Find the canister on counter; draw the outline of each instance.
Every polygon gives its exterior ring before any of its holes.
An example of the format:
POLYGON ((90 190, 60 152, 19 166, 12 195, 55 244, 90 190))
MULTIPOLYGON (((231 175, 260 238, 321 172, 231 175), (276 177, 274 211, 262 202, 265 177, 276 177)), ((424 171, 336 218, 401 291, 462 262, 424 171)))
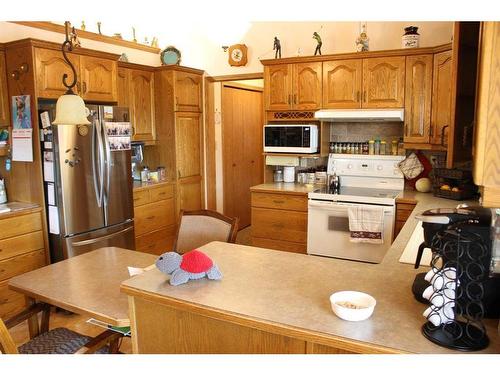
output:
POLYGON ((369 140, 368 145, 369 143, 369 155, 374 155, 375 153, 375 141, 373 140, 369 140))
POLYGON ((165 167, 161 166, 160 165, 157 169, 158 175, 159 175, 158 177, 160 181, 165 181, 166 179, 166 171, 165 167))

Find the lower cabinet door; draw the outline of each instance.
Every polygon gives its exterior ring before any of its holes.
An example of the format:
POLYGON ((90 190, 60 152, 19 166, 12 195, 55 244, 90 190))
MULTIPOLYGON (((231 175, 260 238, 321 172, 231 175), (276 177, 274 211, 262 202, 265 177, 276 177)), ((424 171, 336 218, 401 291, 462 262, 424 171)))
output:
POLYGON ((0 283, 0 318, 5 320, 22 311, 25 307, 25 298, 23 294, 14 291, 8 288, 8 284, 9 280, 5 280, 0 283))
POLYGON ((307 212, 287 211, 283 210, 267 209, 252 207, 252 224, 251 228, 253 237, 263 238, 275 240, 301 243, 306 244, 307 242, 307 212))
POLYGON ((135 221, 135 235, 140 236, 166 226, 172 225, 175 223, 174 214, 174 199, 167 199, 135 207, 134 209, 135 221))
POLYGON ((172 250, 176 232, 176 227, 177 226, 174 225, 164 228, 136 237, 136 250, 139 251, 159 255, 172 250))

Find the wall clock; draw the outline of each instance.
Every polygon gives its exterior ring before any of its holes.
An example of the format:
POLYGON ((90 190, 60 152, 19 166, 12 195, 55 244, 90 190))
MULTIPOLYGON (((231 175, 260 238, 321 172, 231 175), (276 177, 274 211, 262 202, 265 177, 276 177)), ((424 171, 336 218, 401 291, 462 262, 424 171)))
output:
POLYGON ((180 63, 181 58, 181 54, 179 50, 173 46, 168 46, 161 52, 160 57, 162 65, 179 65, 180 63))
POLYGON ((232 66, 242 66, 246 65, 247 61, 247 56, 248 50, 246 45, 244 44, 237 44, 230 46, 228 52, 229 64, 232 66))

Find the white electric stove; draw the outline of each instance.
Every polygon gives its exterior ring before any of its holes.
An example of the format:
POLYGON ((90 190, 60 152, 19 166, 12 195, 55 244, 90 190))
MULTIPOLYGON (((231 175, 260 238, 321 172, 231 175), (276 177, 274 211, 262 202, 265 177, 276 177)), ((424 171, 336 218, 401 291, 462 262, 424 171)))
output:
POLYGON ((348 155, 330 154, 327 172, 330 176, 334 173, 339 176, 340 188, 336 191, 330 191, 328 186, 314 190, 308 194, 308 235, 307 250, 308 254, 354 260, 375 263, 380 263, 391 245, 395 216, 395 198, 404 190, 404 177, 399 169, 398 164, 405 156, 373 155, 348 155), (384 217, 383 244, 377 244, 350 242, 350 236, 348 214, 348 207, 362 205, 383 207, 384 217))

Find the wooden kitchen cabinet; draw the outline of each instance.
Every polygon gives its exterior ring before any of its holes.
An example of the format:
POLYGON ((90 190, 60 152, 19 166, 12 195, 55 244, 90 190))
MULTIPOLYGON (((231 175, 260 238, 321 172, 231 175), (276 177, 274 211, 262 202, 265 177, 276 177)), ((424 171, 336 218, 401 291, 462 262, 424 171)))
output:
POLYGON ((406 56, 405 93, 404 142, 415 143, 429 143, 431 123, 431 110, 433 77, 433 54, 428 54, 424 55, 406 56))
MULTIPOLYGON (((116 61, 105 58, 83 55, 79 55, 75 53, 67 53, 68 57, 74 66, 78 76, 77 86, 72 90, 81 95, 84 100, 99 102, 117 102, 117 65, 116 61)), ((63 74, 68 74, 67 84, 71 83, 73 77, 73 73, 71 69, 66 63, 60 50, 47 49, 43 48, 35 48, 35 53, 36 87, 37 97, 49 99, 56 99, 65 93, 67 89, 62 82, 63 74)))
POLYGON ((136 250, 159 255, 172 249, 176 231, 175 218, 175 197, 173 184, 159 184, 134 190, 133 197, 134 201, 135 237, 136 250))
POLYGON ((404 108, 405 80, 405 56, 396 56, 394 57, 384 57, 363 59, 363 108, 404 108))
POLYGON ((394 226, 393 237, 393 242, 395 238, 396 238, 414 209, 417 203, 416 201, 407 200, 401 201, 396 200, 396 217, 394 226))
POLYGON ((7 86, 7 81, 5 57, 5 52, 0 49, 0 127, 5 127, 9 126, 10 122, 10 113, 9 98, 7 86))
POLYGON ((500 207, 500 169, 498 168, 500 135, 500 24, 496 22, 483 22, 481 36, 479 63, 478 99, 477 108, 477 125, 475 129, 474 165, 473 172, 474 182, 480 186, 481 192, 482 205, 486 207, 500 207))
MULTIPOLYGON (((36 86, 37 96, 41 98, 56 99, 65 94, 67 90, 62 81, 64 73, 68 75, 67 82, 70 85, 74 77, 72 71, 64 59, 60 50, 55 50, 39 48, 35 48, 35 54, 36 86)), ((79 55, 67 53, 68 58, 74 66, 78 76, 77 86, 72 89, 76 94, 80 94, 81 85, 80 66, 80 59, 79 55)))
POLYGON ((148 67, 120 63, 120 65, 133 66, 136 68, 128 68, 124 66, 119 66, 117 76, 118 98, 118 106, 129 107, 129 112, 132 125, 132 140, 148 142, 156 139, 155 119, 154 112, 155 108, 154 97, 154 73, 152 68, 148 67))
POLYGON ((452 50, 439 53, 434 56, 433 75, 432 102, 431 135, 430 142, 432 144, 446 146, 448 143, 448 133, 451 122, 452 86, 452 50))
POLYGON ((90 56, 85 56, 80 56, 81 85, 81 93, 84 100, 106 102, 117 102, 117 62, 111 60, 90 56))
POLYGON ((264 81, 265 79, 264 92, 266 110, 313 110, 321 108, 322 78, 322 62, 305 62, 293 64, 265 66, 264 73, 264 81))
POLYGON ((251 232, 253 246, 262 247, 291 252, 303 253, 307 253, 307 195, 301 195, 285 194, 277 192, 262 192, 252 191, 251 196, 252 217, 251 232))
POLYGON ((44 240, 42 218, 42 209, 35 209, 15 214, 8 214, 0 216, 0 226, 2 229, 0 232, 0 318, 5 320, 19 312, 25 308, 25 300, 24 295, 13 291, 8 288, 9 279, 14 276, 45 266, 48 259, 46 252, 44 240))
POLYGON ((198 74, 180 71, 176 71, 175 74, 174 94, 175 98, 175 111, 196 112, 202 112, 202 77, 198 74))
POLYGON ((322 78, 323 83, 322 108, 335 109, 361 108, 362 76, 362 59, 349 59, 347 60, 341 60, 327 61, 323 62, 322 78))

